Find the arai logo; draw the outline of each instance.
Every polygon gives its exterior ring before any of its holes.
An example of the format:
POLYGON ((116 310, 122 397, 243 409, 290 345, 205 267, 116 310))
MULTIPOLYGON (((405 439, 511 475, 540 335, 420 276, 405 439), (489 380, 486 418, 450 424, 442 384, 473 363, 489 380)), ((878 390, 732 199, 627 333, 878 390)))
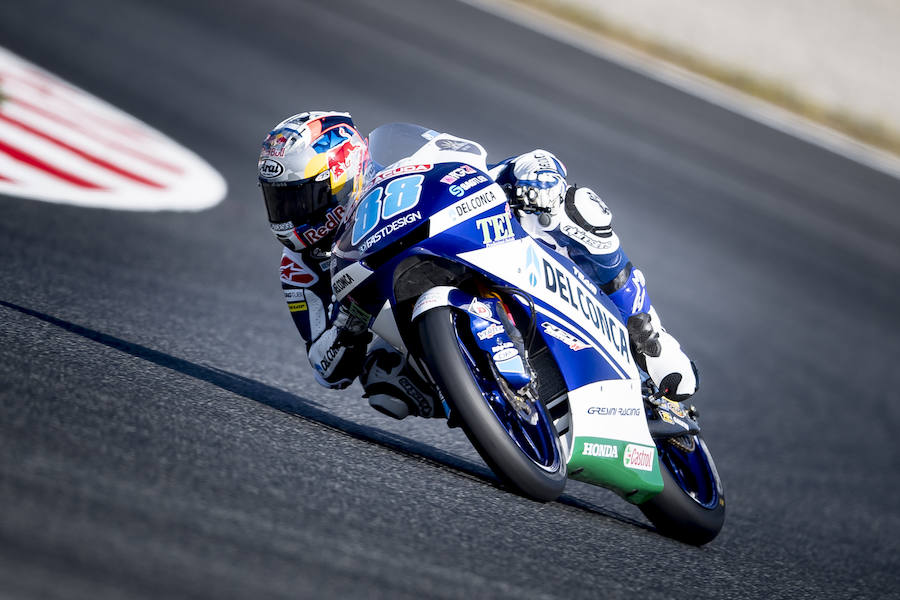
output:
POLYGON ((279 162, 269 158, 259 161, 259 174, 261 177, 269 179, 279 177, 284 171, 283 165, 279 162))

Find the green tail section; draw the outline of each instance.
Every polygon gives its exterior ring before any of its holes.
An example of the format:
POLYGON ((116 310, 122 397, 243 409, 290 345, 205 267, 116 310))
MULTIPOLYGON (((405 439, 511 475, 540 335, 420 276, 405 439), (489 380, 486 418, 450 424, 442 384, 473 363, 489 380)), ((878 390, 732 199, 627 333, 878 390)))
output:
POLYGON ((609 488, 623 496, 628 501, 635 504, 642 503, 663 491, 663 483, 655 447, 631 443, 619 440, 591 437, 575 437, 572 456, 568 464, 569 477, 574 479, 609 488))

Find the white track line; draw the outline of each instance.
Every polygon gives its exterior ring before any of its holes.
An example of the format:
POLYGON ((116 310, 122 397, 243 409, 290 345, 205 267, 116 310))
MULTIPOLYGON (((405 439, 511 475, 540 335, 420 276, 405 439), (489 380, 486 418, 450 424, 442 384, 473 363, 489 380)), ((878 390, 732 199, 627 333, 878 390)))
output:
POLYGON ((199 156, 126 113, 60 79, 0 47, 0 131, 0 194, 82 206, 127 210, 163 210, 194 211, 213 207, 225 197, 227 187, 223 177, 199 156))

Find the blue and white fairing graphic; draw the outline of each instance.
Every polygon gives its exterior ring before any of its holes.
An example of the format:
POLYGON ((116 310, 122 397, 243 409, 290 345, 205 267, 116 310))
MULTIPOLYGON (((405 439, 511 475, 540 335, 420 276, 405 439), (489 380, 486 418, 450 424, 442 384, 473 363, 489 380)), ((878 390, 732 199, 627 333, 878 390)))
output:
POLYGON ((392 125, 377 129, 370 137, 371 168, 367 182, 338 231, 333 268, 333 290, 340 301, 363 283, 377 287, 377 296, 390 299, 393 305, 393 269, 401 260, 414 254, 442 257, 464 264, 499 284, 519 288, 535 299, 536 325, 557 360, 569 391, 594 382, 637 378, 637 372, 630 355, 627 332, 614 305, 568 258, 561 256, 529 236, 512 215, 503 189, 487 174, 486 153, 479 144, 412 125, 392 125))
MULTIPOLYGON (((572 261, 557 254, 523 232, 510 242, 460 254, 459 258, 485 273, 502 274, 508 285, 518 288, 529 294, 535 301, 537 326, 558 362, 569 389, 573 390, 596 381, 637 378, 637 370, 631 356, 627 331, 614 305, 580 271, 572 261)), ((513 227, 522 230, 514 219, 513 227)))

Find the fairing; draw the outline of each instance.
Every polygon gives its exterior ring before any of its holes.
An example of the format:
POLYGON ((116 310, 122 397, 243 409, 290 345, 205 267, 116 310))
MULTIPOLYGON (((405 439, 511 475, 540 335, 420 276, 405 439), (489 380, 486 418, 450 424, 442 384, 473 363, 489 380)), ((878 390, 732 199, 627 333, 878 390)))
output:
MULTIPOLYGON (((455 263, 495 284, 520 289, 533 298, 536 325, 560 369, 568 390, 574 436, 570 447, 565 449, 573 476, 616 490, 631 502, 642 502, 663 489, 658 460, 643 410, 638 372, 630 353, 627 332, 614 304, 567 258, 553 252, 528 235, 511 214, 505 191, 488 176, 484 149, 474 143, 418 126, 392 125, 374 130, 369 139, 369 164, 363 191, 350 207, 338 230, 332 266, 332 284, 335 297, 350 304, 371 325, 387 298, 397 314, 395 269, 413 259, 433 259, 455 263)), ((490 335, 483 342, 495 361, 514 354, 490 335)), ((474 337, 484 336, 491 322, 473 316, 469 319, 474 337)), ((528 375, 512 366, 504 376, 508 382, 524 383, 528 375)), ((401 316, 411 321, 411 308, 401 316)), ((445 305, 456 305, 448 298, 445 305)))

